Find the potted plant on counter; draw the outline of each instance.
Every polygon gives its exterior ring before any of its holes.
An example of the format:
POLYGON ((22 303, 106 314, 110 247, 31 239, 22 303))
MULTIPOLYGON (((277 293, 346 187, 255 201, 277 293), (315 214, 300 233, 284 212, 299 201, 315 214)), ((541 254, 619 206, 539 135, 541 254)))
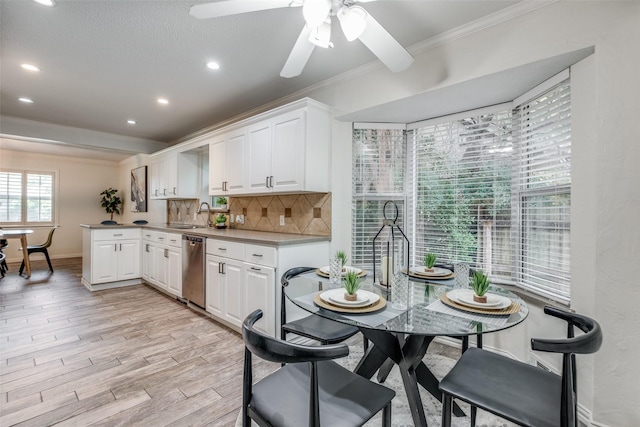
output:
POLYGON ((226 223, 227 219, 226 215, 222 213, 219 213, 215 218, 215 227, 221 229, 223 229, 227 227, 226 223))
POLYGON ((108 188, 100 193, 101 197, 101 206, 105 209, 106 213, 110 214, 110 220, 101 222, 104 224, 117 224, 113 219, 114 213, 120 215, 120 208, 122 204, 122 200, 117 194, 118 190, 112 188, 108 188))

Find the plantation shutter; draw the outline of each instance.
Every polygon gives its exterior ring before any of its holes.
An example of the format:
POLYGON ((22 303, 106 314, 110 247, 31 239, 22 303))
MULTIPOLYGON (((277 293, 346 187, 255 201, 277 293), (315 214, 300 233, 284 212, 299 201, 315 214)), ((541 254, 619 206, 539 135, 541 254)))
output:
POLYGON ((53 222, 53 173, 36 173, 26 172, 26 222, 31 223, 41 222, 48 223, 53 222))
POLYGON ((521 209, 521 230, 517 240, 519 251, 523 256, 517 283, 537 293, 566 302, 570 301, 570 218, 571 196, 571 100, 568 73, 560 75, 565 79, 542 94, 519 104, 515 107, 515 128, 518 141, 517 159, 519 172, 515 185, 521 209))
POLYGON ((7 223, 21 223, 22 203, 22 173, 18 172, 0 171, 0 222, 7 223))

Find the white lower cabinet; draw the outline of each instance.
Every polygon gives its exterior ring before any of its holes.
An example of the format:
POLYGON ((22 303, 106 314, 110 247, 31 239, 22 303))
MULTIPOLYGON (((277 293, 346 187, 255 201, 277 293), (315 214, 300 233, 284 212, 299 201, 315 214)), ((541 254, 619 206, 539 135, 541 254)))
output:
POLYGON ((140 279, 141 275, 140 229, 101 229, 97 230, 83 229, 83 267, 82 282, 92 290, 106 287, 95 287, 94 285, 114 283, 111 287, 116 286, 132 284, 140 279))
POLYGON ((142 263, 142 276, 145 281, 168 293, 178 297, 182 297, 182 261, 181 238, 181 234, 159 232, 150 230, 145 230, 143 234, 142 263))
POLYGON ((306 265, 318 265, 328 258, 329 241, 285 245, 278 247, 248 243, 243 243, 239 240, 225 240, 208 238, 206 245, 206 311, 223 323, 239 331, 245 317, 257 309, 263 310, 263 317, 254 325, 257 329, 271 336, 276 336, 279 329, 281 288, 278 277, 289 268, 306 265))
POLYGON ((263 319, 274 319, 267 322, 261 322, 262 319, 255 324, 255 328, 271 336, 275 336, 275 300, 274 284, 275 282, 275 269, 271 267, 244 263, 244 278, 243 283, 244 287, 243 291, 244 297, 244 312, 245 316, 257 309, 263 310, 263 319))

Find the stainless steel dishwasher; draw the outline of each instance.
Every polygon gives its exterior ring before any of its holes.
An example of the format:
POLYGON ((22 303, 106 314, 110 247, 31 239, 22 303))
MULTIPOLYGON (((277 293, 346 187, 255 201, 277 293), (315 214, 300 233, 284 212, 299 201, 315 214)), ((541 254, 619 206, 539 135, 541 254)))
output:
POLYGON ((187 235, 183 235, 182 240, 182 289, 183 297, 192 303, 202 308, 205 308, 205 238, 199 236, 187 235))

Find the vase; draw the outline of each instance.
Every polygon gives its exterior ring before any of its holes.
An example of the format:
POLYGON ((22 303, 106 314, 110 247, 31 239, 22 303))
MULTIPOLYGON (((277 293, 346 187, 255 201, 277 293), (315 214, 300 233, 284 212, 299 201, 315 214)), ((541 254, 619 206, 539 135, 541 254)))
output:
POLYGON ((476 302, 481 303, 485 303, 487 302, 487 298, 486 295, 483 296, 479 296, 475 294, 473 296, 473 300, 476 302))
POLYGON ((344 294, 344 299, 347 301, 357 301, 357 293, 352 294, 348 294, 346 291, 344 294))

